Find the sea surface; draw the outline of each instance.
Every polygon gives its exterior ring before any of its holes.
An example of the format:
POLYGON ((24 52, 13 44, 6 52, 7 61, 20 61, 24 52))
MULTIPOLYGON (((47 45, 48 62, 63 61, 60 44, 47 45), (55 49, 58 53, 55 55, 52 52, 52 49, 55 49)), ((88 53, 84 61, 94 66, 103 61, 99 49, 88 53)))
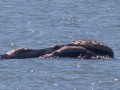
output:
POLYGON ((4 53, 10 50, 17 48, 22 48, 22 47, 35 49, 44 48, 58 44, 65 44, 77 39, 91 39, 99 41, 105 43, 113 49, 115 53, 115 58, 111 60, 84 60, 68 58, 57 58, 51 59, 53 58, 47 59, 38 58, 26 59, 20 59, 0 60, 0 90, 120 90, 120 0, 0 0, 0 54, 4 53))

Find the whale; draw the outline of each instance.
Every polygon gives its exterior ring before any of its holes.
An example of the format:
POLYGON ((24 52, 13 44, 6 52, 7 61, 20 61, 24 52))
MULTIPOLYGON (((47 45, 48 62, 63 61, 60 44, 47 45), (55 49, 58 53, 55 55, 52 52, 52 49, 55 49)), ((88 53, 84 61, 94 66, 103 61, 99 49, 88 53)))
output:
POLYGON ((65 58, 64 57, 74 58, 85 59, 91 59, 95 58, 100 59, 102 56, 102 59, 107 57, 108 58, 114 58, 114 51, 107 45, 102 42, 97 41, 93 40, 74 40, 69 43, 67 44, 62 44, 56 45, 46 48, 41 49, 37 49, 21 48, 17 48, 9 51, 5 53, 0 55, 0 59, 19 59, 36 58, 42 57, 45 58, 52 58, 50 57, 54 58, 59 57, 65 58))

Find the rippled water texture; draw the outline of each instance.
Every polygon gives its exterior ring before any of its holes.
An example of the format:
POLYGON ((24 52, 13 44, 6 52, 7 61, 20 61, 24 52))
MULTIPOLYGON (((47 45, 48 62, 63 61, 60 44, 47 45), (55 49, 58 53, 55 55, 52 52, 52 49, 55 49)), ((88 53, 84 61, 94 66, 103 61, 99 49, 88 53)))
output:
POLYGON ((104 42, 108 45, 114 50, 115 54, 115 59, 111 60, 83 60, 67 58, 53 59, 45 59, 37 58, 20 60, 14 59, 16 60, 10 60, 0 61, 0 90, 120 90, 120 69, 119 65, 120 61, 120 47, 119 43, 120 37, 120 1, 118 0, 1 0, 0 3, 0 45, 0 53, 4 53, 9 50, 22 47, 31 48, 35 49, 48 47, 57 44, 68 43, 72 40, 77 39, 92 39, 104 42))

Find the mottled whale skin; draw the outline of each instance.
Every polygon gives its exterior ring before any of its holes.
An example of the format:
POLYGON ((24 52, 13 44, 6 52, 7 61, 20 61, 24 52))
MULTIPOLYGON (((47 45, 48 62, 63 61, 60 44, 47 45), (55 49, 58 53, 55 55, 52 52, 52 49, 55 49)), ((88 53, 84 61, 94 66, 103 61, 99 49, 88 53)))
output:
POLYGON ((56 50, 53 52, 49 54, 45 54, 44 57, 44 58, 57 57, 65 57, 78 58, 87 59, 91 59, 92 57, 96 57, 97 55, 96 54, 92 52, 87 50, 84 48, 80 46, 64 46, 60 48, 61 49, 56 50))
POLYGON ((87 59, 92 59, 98 57, 100 57, 98 58, 97 58, 98 60, 101 56, 102 57, 114 58, 114 53, 112 49, 108 46, 101 42, 100 42, 93 40, 75 40, 69 43, 70 44, 61 45, 57 45, 47 48, 42 49, 38 49, 34 50, 34 49, 23 48, 19 48, 6 52, 8 53, 2 54, 0 55, 0 59, 20 59, 33 58, 42 57, 46 58, 55 57, 53 58, 58 57, 64 57, 77 58, 82 59, 80 58, 87 59))
POLYGON ((75 45, 80 46, 94 53, 99 56, 107 56, 111 58, 114 58, 114 53, 112 49, 113 48, 111 48, 103 43, 101 42, 100 42, 93 40, 75 40, 73 41, 69 44, 74 46, 75 45))

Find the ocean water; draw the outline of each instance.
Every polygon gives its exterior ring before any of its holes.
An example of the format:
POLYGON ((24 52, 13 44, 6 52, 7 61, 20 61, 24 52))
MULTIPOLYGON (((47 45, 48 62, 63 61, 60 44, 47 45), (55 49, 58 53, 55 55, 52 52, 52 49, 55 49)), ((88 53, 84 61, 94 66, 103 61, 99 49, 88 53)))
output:
POLYGON ((10 50, 23 47, 35 49, 44 48, 54 45, 59 44, 65 44, 77 39, 91 39, 103 42, 109 46, 114 50, 115 54, 115 59, 109 60, 84 60, 68 58, 56 58, 44 59, 40 58, 24 59, 18 60, 20 59, 0 60, 0 90, 120 90, 120 65, 119 67, 120 59, 120 27, 120 0, 0 0, 0 53, 4 53, 10 50))

